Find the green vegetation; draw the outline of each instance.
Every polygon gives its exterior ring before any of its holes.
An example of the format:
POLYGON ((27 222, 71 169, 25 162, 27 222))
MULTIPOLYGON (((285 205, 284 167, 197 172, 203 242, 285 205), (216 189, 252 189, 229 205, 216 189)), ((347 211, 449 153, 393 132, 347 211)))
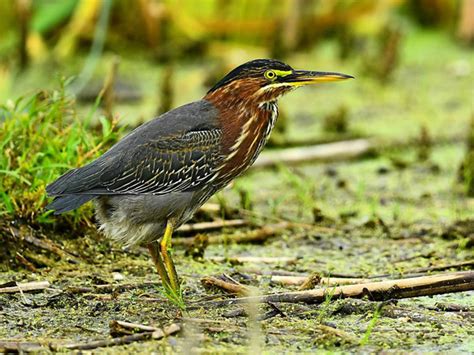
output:
MULTIPOLYGON (((144 341, 97 351, 126 353, 175 352, 229 353, 380 352, 472 352, 473 291, 379 303, 363 299, 335 299, 330 291, 323 304, 230 305, 224 308, 195 308, 196 302, 234 297, 217 289, 205 289, 200 280, 207 276, 230 278, 263 294, 298 290, 298 286, 285 286, 272 280, 273 274, 370 277, 378 274, 391 279, 451 264, 450 270, 471 270, 474 244, 474 122, 468 130, 472 114, 473 50, 455 41, 454 24, 461 2, 448 0, 434 1, 431 7, 417 8, 418 1, 281 1, 205 1, 197 8, 195 0, 165 1, 113 1, 103 50, 94 45, 96 30, 107 30, 100 2, 76 0, 54 2, 38 0, 28 9, 28 2, 0 2, 0 12, 6 16, 0 27, 0 233, 0 284, 48 280, 51 286, 38 292, 0 293, 0 341, 38 342, 46 352, 51 344, 111 339, 110 320, 121 320, 160 327, 175 322, 184 324, 184 330, 170 339, 144 341), (80 166, 100 155, 135 125, 152 118, 158 111, 199 99, 228 69, 254 57, 278 57, 298 69, 341 71, 357 77, 351 82, 303 89, 282 99, 279 107, 286 117, 272 148, 367 137, 379 147, 373 155, 354 160, 250 170, 212 200, 209 211, 200 211, 192 222, 244 218, 254 224, 243 228, 228 227, 195 236, 196 250, 189 253, 184 246, 174 245, 173 254, 182 283, 183 297, 164 291, 145 248, 126 250, 101 236, 95 228, 91 203, 59 217, 43 209, 48 202, 44 187, 68 169, 80 166), (233 243, 233 237, 246 237, 264 226, 288 220, 294 225, 257 244, 233 243), (52 73, 67 77, 80 75, 90 69, 93 80, 75 100, 72 80, 51 80, 52 73), (282 258, 269 261, 234 261, 238 257, 282 258), (17 27, 17 10, 23 18, 24 39, 17 27), (112 84, 115 79, 114 93, 107 97, 104 82, 112 84), (207 244, 211 238, 224 236, 224 244, 207 244), (121 56, 116 77, 109 76, 117 59, 121 56), (85 68, 95 60, 96 68, 85 68)), ((186 236, 179 230, 174 238, 186 236)))
POLYGON ((364 346, 368 344, 370 336, 380 316, 381 311, 380 310, 382 306, 380 304, 375 310, 372 317, 362 338, 360 341, 360 345, 364 346))
MULTIPOLYGON (((0 216, 12 220, 21 220, 34 224, 45 224, 54 222, 57 218, 51 218, 51 211, 43 210, 46 203, 45 186, 60 174, 67 170, 83 164, 99 155, 117 139, 118 133, 114 123, 104 117, 100 117, 100 126, 95 126, 90 123, 90 116, 80 120, 76 115, 74 102, 64 93, 67 82, 63 80, 59 89, 51 91, 42 91, 30 97, 22 97, 14 102, 10 101, 0 107, 0 146, 4 153, 0 157, 0 173, 2 177, 0 184, 1 201, 0 206, 0 216)), ((69 217, 74 222, 90 215, 90 208, 82 213, 76 213, 69 217)))

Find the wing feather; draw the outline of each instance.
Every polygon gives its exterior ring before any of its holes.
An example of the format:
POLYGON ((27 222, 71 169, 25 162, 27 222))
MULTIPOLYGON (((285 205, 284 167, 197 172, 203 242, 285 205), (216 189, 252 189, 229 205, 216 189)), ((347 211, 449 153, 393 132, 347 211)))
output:
POLYGON ((144 193, 161 194, 177 191, 186 191, 195 188, 212 179, 216 172, 217 165, 221 160, 219 152, 219 145, 221 137, 221 131, 217 129, 206 131, 192 131, 178 137, 174 137, 154 142, 148 142, 136 147, 132 153, 121 164, 120 169, 108 169, 101 176, 99 184, 111 193, 128 194, 140 194, 144 193), (115 174, 111 171, 115 170, 115 174))
POLYGON ((164 194, 176 191, 187 191, 197 189, 213 180, 224 158, 220 153, 220 147, 222 132, 216 120, 217 111, 206 101, 199 101, 176 109, 137 128, 98 159, 83 167, 69 171, 47 187, 48 195, 55 196, 75 195, 148 194, 164 194))

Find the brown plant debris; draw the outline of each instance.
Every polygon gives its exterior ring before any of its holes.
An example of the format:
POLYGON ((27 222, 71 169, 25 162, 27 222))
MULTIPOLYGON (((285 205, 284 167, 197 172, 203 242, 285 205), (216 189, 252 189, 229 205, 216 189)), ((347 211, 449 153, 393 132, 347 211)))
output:
POLYGON ((181 326, 177 324, 172 324, 162 329, 157 329, 153 331, 148 331, 144 332, 120 337, 116 337, 111 339, 106 339, 81 343, 71 343, 69 344, 52 346, 53 350, 90 350, 103 347, 108 347, 120 345, 128 344, 139 341, 154 340, 158 340, 170 335, 177 333, 181 330, 181 326))
POLYGON ((280 293, 267 295, 256 297, 246 297, 230 300, 211 302, 204 302, 199 306, 206 307, 211 306, 215 307, 244 302, 256 302, 260 303, 273 302, 277 303, 281 302, 286 303, 322 303, 330 297, 332 299, 355 298, 367 298, 372 301, 378 301, 392 299, 408 298, 474 290, 474 271, 466 271, 434 275, 366 283, 334 287, 321 288, 312 290, 280 293))
MULTIPOLYGON (((271 238, 279 235, 279 232, 292 227, 292 222, 282 222, 272 225, 268 225, 258 229, 250 231, 244 234, 230 235, 225 235, 209 236, 208 244, 239 243, 262 243, 271 238)), ((189 238, 173 238, 173 246, 190 246, 194 243, 193 239, 189 238)))
POLYGON ((48 281, 33 281, 35 282, 20 283, 14 282, 10 282, 0 285, 0 293, 12 293, 23 292, 38 291, 46 289, 51 285, 48 281))

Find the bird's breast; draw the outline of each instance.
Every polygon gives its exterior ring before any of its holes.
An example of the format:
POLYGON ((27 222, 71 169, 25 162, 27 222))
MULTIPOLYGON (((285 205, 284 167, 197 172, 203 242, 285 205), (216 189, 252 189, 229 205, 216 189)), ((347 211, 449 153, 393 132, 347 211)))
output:
POLYGON ((226 184, 239 175, 252 165, 262 150, 276 122, 278 114, 278 110, 276 102, 266 102, 251 112, 249 116, 235 128, 222 138, 227 142, 223 142, 225 158, 219 169, 217 180, 226 184))

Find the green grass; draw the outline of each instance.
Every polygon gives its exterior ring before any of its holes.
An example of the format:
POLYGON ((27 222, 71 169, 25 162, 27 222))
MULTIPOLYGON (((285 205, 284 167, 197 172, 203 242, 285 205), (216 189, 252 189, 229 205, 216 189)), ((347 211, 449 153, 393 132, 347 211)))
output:
POLYGON ((381 305, 380 304, 375 310, 372 317, 362 338, 360 341, 360 345, 363 346, 368 344, 369 342, 370 336, 372 333, 377 322, 380 317, 381 309, 381 305))
MULTIPOLYGON (((458 134, 463 138, 471 113, 470 101, 472 74, 453 79, 451 66, 468 59, 468 51, 451 44, 448 38, 424 32, 407 38, 401 64, 392 82, 385 86, 358 72, 354 63, 339 63, 332 53, 334 47, 320 46, 313 56, 294 57, 289 62, 298 68, 332 69, 357 75, 357 79, 350 84, 330 85, 299 91, 284 98, 281 105, 290 118, 288 138, 326 138, 321 119, 343 105, 349 108, 350 130, 384 141, 418 137, 420 127, 426 124, 435 144, 427 161, 419 162, 414 148, 387 152, 371 159, 328 164, 307 164, 290 168, 252 170, 237 180, 234 187, 221 192, 214 200, 224 206, 250 206, 257 222, 286 219, 305 224, 314 224, 313 208, 317 207, 331 222, 326 232, 318 223, 315 228, 286 230, 263 245, 233 244, 209 245, 202 261, 184 257, 184 249, 177 247, 174 255, 187 303, 218 296, 202 289, 200 281, 203 276, 237 273, 254 277, 248 283, 266 292, 284 292, 283 288, 257 277, 256 272, 267 273, 277 270, 306 273, 371 275, 407 273, 416 268, 460 262, 473 258, 466 231, 454 239, 442 238, 445 226, 473 217, 474 201, 466 197, 464 185, 458 183, 459 166, 466 153, 464 140, 439 145, 438 138, 458 134), (215 263, 205 257, 239 255, 297 257, 297 263, 285 265, 215 263), (397 169, 392 162, 394 158, 409 162, 405 169, 397 169), (384 232, 379 220, 388 226, 391 235, 384 232), (328 166, 338 174, 328 174, 328 166)), ((64 94, 63 81, 57 89, 23 98, 0 107, 0 142, 4 153, 0 157, 0 260, 7 260, 7 266, 0 265, 0 279, 4 282, 15 280, 50 280, 53 290, 24 295, 38 307, 26 307, 16 295, 1 294, 0 303, 6 316, 0 323, 0 337, 40 341, 45 343, 96 339, 108 333, 110 319, 125 319, 144 324, 162 325, 183 320, 177 314, 203 321, 191 331, 171 340, 136 343, 112 349, 127 352, 149 352, 176 342, 179 349, 188 350, 194 332, 198 348, 208 352, 244 352, 250 342, 248 318, 226 316, 227 309, 190 309, 179 313, 181 298, 151 284, 137 289, 117 290, 117 298, 106 302, 101 295, 60 293, 52 298, 52 293, 72 287, 116 282, 112 275, 119 271, 125 278, 124 283, 137 284, 157 280, 152 262, 140 250, 128 253, 106 240, 66 223, 63 229, 47 230, 44 234, 65 250, 80 254, 80 264, 70 264, 52 256, 47 260, 44 251, 26 243, 21 246, 21 237, 2 234, 5 220, 27 218, 26 224, 59 225, 63 222, 86 220, 93 210, 87 206, 58 219, 45 212, 45 186, 69 168, 83 165, 107 149, 121 133, 104 117, 96 118, 96 108, 82 107, 83 115, 76 112, 76 104, 64 94), (17 251, 38 268, 37 272, 9 267, 8 262, 15 259, 17 251), (13 248, 4 256, 5 242, 13 248)), ((391 348, 400 351, 461 351, 472 348, 472 342, 465 341, 473 328, 460 314, 436 312, 423 307, 440 301, 473 307, 470 294, 457 294, 399 300, 397 305, 408 317, 389 317, 390 303, 376 309, 367 301, 353 302, 328 297, 322 305, 279 305, 283 314, 255 324, 267 353, 300 352, 304 349, 332 353, 356 351, 375 352, 391 348), (355 341, 348 341, 318 328, 321 323, 340 329, 355 341), (341 312, 343 304, 350 313, 341 312)), ((120 67, 148 94, 140 105, 117 104, 113 111, 120 113, 121 122, 136 122, 150 119, 156 110, 156 89, 162 70, 155 65, 124 58, 120 67)), ((188 63, 176 72, 175 87, 180 90, 173 107, 198 98, 206 91, 200 84, 205 70, 202 63, 188 63)), ((15 82, 15 92, 24 92, 34 86, 51 87, 51 82, 22 78, 15 82)), ((47 71, 34 67, 29 73, 36 76, 45 75, 47 71)), ((241 230, 228 229, 214 234, 247 233, 241 230)), ((60 70, 72 69, 71 61, 60 70)), ((464 172, 471 181, 474 174, 464 172)))
POLYGON ((162 296, 175 306, 180 310, 184 312, 185 310, 186 312, 186 305, 183 297, 182 290, 181 288, 177 290, 173 290, 170 286, 164 283, 163 282, 163 286, 160 291, 161 291, 162 296))
MULTIPOLYGON (((106 148, 116 141, 119 133, 114 124, 104 117, 99 117, 100 127, 90 125, 90 119, 95 112, 98 105, 93 108, 85 119, 80 119, 76 114, 74 101, 64 93, 67 80, 61 80, 57 90, 47 91, 40 91, 30 97, 22 97, 15 101, 9 101, 0 107, 0 147, 4 154, 0 155, 0 216, 23 220, 33 223, 47 224, 52 222, 51 212, 43 209, 47 202, 45 187, 61 174, 69 169, 79 166, 96 157, 106 148)), ((80 214, 74 213, 68 216, 75 222, 80 214)), ((81 217, 88 214, 91 210, 87 210, 81 217)))

